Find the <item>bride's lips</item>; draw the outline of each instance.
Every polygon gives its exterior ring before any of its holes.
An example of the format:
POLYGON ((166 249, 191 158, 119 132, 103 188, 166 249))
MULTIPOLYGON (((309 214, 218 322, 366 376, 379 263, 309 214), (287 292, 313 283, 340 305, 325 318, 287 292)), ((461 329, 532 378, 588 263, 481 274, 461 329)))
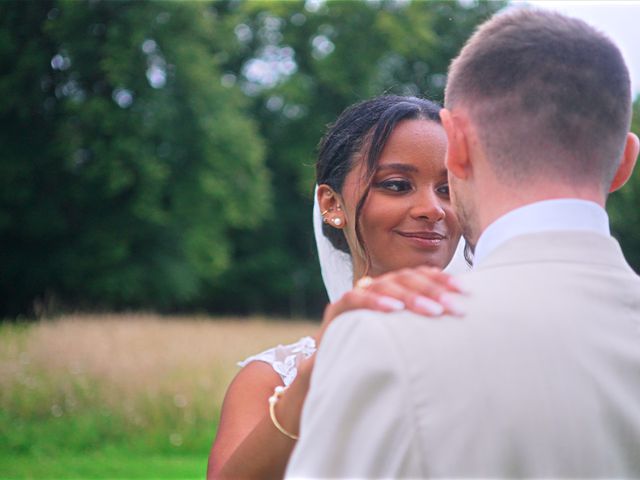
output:
POLYGON ((407 239, 414 245, 421 248, 438 248, 447 238, 447 236, 435 231, 394 231, 399 235, 407 239))

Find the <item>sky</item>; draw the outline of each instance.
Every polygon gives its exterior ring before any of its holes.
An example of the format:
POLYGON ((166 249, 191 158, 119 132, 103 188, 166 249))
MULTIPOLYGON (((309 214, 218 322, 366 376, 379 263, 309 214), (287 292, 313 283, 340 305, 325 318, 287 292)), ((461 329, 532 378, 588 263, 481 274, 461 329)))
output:
MULTIPOLYGON (((640 95, 640 1, 618 1, 614 0, 604 1, 591 1, 575 0, 571 1, 541 0, 527 0, 526 3, 537 7, 555 10, 570 16, 580 18, 609 36, 619 47, 629 68, 634 96, 640 95)), ((525 3, 520 1, 513 1, 512 4, 525 3)))

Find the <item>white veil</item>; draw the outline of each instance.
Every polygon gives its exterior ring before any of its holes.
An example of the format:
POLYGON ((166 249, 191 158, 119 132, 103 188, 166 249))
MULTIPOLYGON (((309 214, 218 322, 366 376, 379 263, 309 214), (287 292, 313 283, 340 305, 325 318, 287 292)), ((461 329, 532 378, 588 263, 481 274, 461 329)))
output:
MULTIPOLYGON (((317 198, 317 185, 314 194, 313 221, 314 232, 323 281, 329 297, 330 302, 335 302, 345 293, 353 288, 353 267, 350 255, 336 249, 322 232, 323 220, 317 198)), ((444 271, 453 275, 469 271, 470 269, 464 257, 464 240, 461 239, 450 263, 445 267, 444 271)))
POLYGON ((314 232, 323 281, 328 294, 330 302, 334 302, 339 299, 342 295, 353 288, 353 270, 351 256, 346 253, 336 249, 322 232, 323 220, 320 210, 317 198, 317 185, 314 194, 313 221, 314 232))

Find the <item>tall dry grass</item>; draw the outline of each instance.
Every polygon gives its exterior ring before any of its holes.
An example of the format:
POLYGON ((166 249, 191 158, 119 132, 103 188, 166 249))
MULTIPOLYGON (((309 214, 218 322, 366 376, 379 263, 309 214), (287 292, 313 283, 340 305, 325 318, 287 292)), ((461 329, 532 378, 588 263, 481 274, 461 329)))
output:
POLYGON ((106 441, 134 443, 143 450, 174 448, 200 450, 207 447, 212 437, 224 393, 237 368, 235 362, 276 344, 292 342, 318 328, 315 323, 234 318, 216 319, 205 317, 162 317, 154 315, 74 315, 37 323, 24 327, 5 325, 0 328, 0 441, 20 452, 39 448, 49 452, 63 444, 69 448, 92 448, 106 441), (63 436, 62 440, 42 437, 63 436))

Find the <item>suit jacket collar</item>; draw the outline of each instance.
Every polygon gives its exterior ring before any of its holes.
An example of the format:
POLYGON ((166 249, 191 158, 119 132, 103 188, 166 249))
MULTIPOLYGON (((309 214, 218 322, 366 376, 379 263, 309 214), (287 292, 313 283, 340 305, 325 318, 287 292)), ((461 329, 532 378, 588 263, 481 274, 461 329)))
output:
POLYGON ((595 232, 605 236, 610 235, 607 213, 602 207, 594 202, 570 198, 563 198, 536 202, 518 208, 507 213, 488 226, 479 238, 474 254, 476 265, 481 265, 486 257, 495 249, 511 238, 527 234, 552 231, 570 231, 595 232))
POLYGON ((633 271, 624 258, 623 253, 617 241, 612 237, 608 237, 592 232, 566 231, 548 231, 517 236, 508 240, 491 252, 475 270, 480 271, 510 265, 551 262, 599 265, 633 271))

